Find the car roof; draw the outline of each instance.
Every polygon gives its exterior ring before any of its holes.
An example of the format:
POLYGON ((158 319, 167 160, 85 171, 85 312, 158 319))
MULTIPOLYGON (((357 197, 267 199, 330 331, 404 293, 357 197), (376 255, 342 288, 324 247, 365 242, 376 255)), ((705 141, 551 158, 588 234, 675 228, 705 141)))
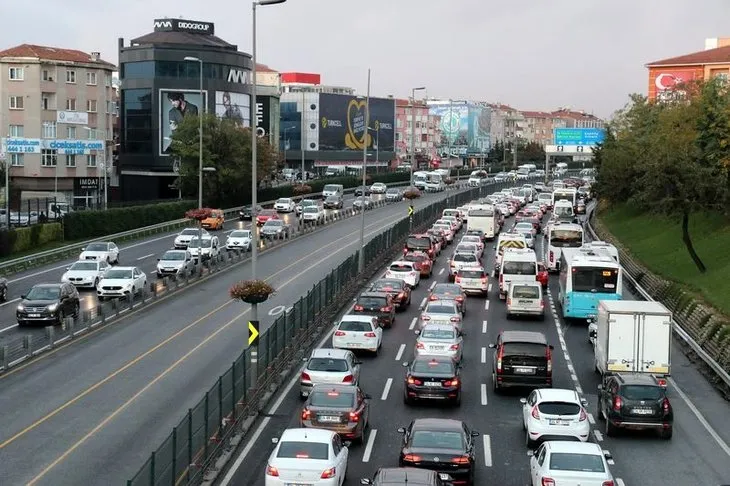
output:
POLYGON ((335 434, 335 432, 326 429, 308 428, 292 428, 290 429, 286 429, 282 434, 279 443, 288 441, 307 442, 330 442, 335 434))
POLYGON ((340 320, 340 322, 346 320, 350 322, 355 321, 364 322, 368 323, 373 321, 376 317, 375 316, 359 314, 345 314, 340 320))
POLYGON ((343 359, 350 355, 350 351, 342 349, 330 348, 320 348, 313 350, 310 357, 313 358, 330 358, 343 359))
POLYGON ((624 384, 629 385, 638 385, 659 386, 658 382, 654 376, 644 373, 618 373, 614 375, 624 384))
POLYGON ((536 390, 539 397, 538 402, 551 401, 571 401, 580 404, 580 398, 575 390, 568 389, 548 388, 541 388, 536 390))
POLYGON ((406 484, 414 486, 432 486, 437 483, 434 482, 437 473, 435 471, 415 468, 401 468, 394 467, 390 468, 382 468, 378 470, 377 475, 378 484, 385 486, 391 485, 394 486, 401 486, 406 484))
POLYGON ((342 394, 355 394, 358 387, 349 385, 337 384, 315 384, 311 392, 334 392, 342 394))
POLYGON ((564 441, 546 441, 545 444, 551 452, 564 453, 588 454, 604 456, 601 447, 597 444, 592 442, 564 441))
MULTIPOLYGON (((413 262, 412 261, 404 260, 396 260, 392 262, 391 262, 390 266, 395 265, 408 265, 412 266, 413 264, 413 262)), ((424 236, 424 237, 429 239, 430 242, 430 237, 427 235, 424 236)))
POLYGON ((461 288, 458 284, 454 283, 446 282, 441 282, 436 284, 432 290, 432 292, 436 290, 437 288, 440 289, 452 289, 461 290, 461 288))
MULTIPOLYGON (((34 288, 57 288, 65 284, 61 283, 44 283, 42 284, 37 284, 32 287, 34 288)), ((82 261, 84 260, 79 260, 82 261)))
POLYGON ((547 340, 545 336, 542 332, 532 331, 502 331, 501 336, 503 342, 519 342, 524 343, 547 344, 547 340))
POLYGON ((418 418, 413 421, 413 429, 416 430, 420 429, 431 430, 456 430, 463 431, 463 425, 462 421, 454 419, 428 418, 418 418))
POLYGON ((137 269, 137 267, 129 266, 116 266, 111 269, 112 270, 133 270, 137 269))

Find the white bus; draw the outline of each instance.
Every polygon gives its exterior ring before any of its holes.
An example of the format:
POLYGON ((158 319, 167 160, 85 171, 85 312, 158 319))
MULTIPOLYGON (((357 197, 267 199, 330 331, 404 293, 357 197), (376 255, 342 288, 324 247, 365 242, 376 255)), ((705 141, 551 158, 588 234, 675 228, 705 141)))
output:
POLYGON ((617 248, 613 245, 605 241, 595 240, 596 241, 586 242, 583 247, 589 248, 595 250, 600 250, 604 251, 614 259, 618 263, 620 263, 619 253, 617 248))
POLYGON ((584 242, 584 231, 582 226, 578 224, 560 222, 556 222, 548 225, 547 229, 544 260, 548 271, 557 272, 560 268, 560 259, 563 248, 579 248, 583 246, 584 242))
POLYGON ((561 257, 559 284, 558 306, 564 318, 586 319, 595 318, 597 314, 599 300, 622 300, 622 269, 617 261, 602 248, 584 248, 569 248, 564 250, 561 257))
POLYGON ((474 229, 482 230, 484 234, 484 238, 491 240, 495 238, 499 232, 499 217, 498 212, 493 205, 485 204, 471 204, 469 207, 467 219, 467 230, 474 229))
POLYGON ((575 207, 577 203, 577 190, 574 188, 560 188, 553 191, 552 197, 553 207, 556 201, 563 200, 570 201, 571 205, 575 207))

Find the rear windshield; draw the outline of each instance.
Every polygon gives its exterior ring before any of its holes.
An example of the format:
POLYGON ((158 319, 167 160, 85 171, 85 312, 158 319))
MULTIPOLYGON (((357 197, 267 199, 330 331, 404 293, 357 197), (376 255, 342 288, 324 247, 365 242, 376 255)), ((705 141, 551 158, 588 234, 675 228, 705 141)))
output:
POLYGON ((580 412, 580 407, 578 404, 566 402, 543 402, 538 405, 539 412, 549 415, 578 415, 580 412))
POLYGON ((539 287, 535 286, 517 285, 512 285, 512 294, 513 298, 520 299, 540 299, 540 291, 539 287))
POLYGON ((468 217, 489 217, 494 216, 494 210, 491 208, 488 208, 484 209, 470 209, 468 213, 468 217))
POLYGON ((323 191, 335 191, 339 190, 339 186, 337 185, 333 185, 329 184, 324 186, 323 191))
POLYGON ((536 264, 533 262, 523 262, 505 261, 503 268, 502 273, 506 274, 515 275, 537 275, 536 264))
POLYGON ((476 256, 474 254, 468 253, 459 253, 454 255, 453 260, 453 261, 458 262, 476 262, 477 260, 476 256))
POLYGON ((393 264, 389 267, 391 271, 398 272, 409 272, 413 270, 412 265, 400 264, 393 264))
POLYGON ((645 385, 625 385, 622 389, 621 393, 626 399, 633 400, 658 400, 664 398, 665 394, 663 388, 657 386, 645 385))
POLYGON ((308 369, 313 371, 330 372, 344 372, 348 371, 348 366, 347 361, 343 359, 325 358, 311 358, 308 365, 308 369))
POLYGON ((618 269, 582 268, 577 268, 573 267, 572 280, 573 291, 580 292, 605 293, 616 293, 617 289, 618 273, 618 269))
POLYGON ((416 360, 413 365, 413 371, 417 373, 427 373, 450 374, 454 373, 454 365, 450 361, 442 360, 437 361, 435 360, 416 360))
POLYGON ((430 238, 426 237, 409 237, 406 244, 408 248, 419 249, 429 249, 431 246, 431 242, 430 238))
POLYGON ((434 288, 432 292, 433 294, 440 295, 453 294, 460 295, 461 291, 460 287, 456 284, 437 284, 434 288))
POLYGON ((359 305, 371 307, 375 306, 379 307, 387 305, 387 299, 384 297, 372 297, 368 296, 366 297, 359 297, 357 301, 359 305))
POLYGON ((455 338, 455 330, 453 329, 430 328, 426 327, 422 331, 420 335, 422 338, 435 339, 439 339, 450 340, 455 338))
POLYGON ((394 279, 390 280, 384 280, 376 281, 372 286, 372 290, 385 290, 383 291, 399 290, 403 288, 404 284, 403 280, 397 280, 394 279))
POLYGON ((370 322, 356 321, 342 321, 339 325, 339 330, 345 331, 360 332, 368 332, 372 331, 372 325, 370 322))
POLYGON ((426 313, 443 314, 455 314, 456 312, 453 305, 429 304, 425 311, 426 313))
POLYGON ((486 275, 484 271, 480 270, 461 270, 460 272, 459 270, 459 275, 464 278, 482 278, 486 277, 486 275))
POLYGON ((355 401, 355 394, 350 392, 326 391, 328 392, 320 391, 316 391, 311 394, 310 400, 310 404, 315 407, 342 408, 352 408, 355 401))
POLYGON ((511 355, 538 356, 546 356, 546 349, 545 345, 534 343, 526 343, 514 342, 512 343, 505 343, 503 347, 504 349, 504 354, 511 355))
POLYGON ((460 450, 464 450, 464 441, 461 433, 457 432, 439 430, 435 431, 415 430, 411 436, 411 447, 416 448, 430 448, 460 450))
POLYGON ((329 444, 327 443, 303 442, 293 441, 291 442, 281 442, 278 450, 277 457, 282 458, 328 460, 329 444))
POLYGON ((600 473, 605 471, 602 457, 598 455, 571 453, 552 453, 550 456, 550 463, 549 468, 553 470, 583 472, 591 472, 600 473))

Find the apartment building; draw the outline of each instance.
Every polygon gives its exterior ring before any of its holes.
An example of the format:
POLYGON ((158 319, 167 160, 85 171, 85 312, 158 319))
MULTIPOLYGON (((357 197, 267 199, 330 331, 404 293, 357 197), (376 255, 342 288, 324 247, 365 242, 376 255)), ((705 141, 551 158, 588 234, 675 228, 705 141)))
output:
POLYGON ((432 160, 438 156, 438 149, 441 138, 440 123, 441 117, 430 112, 429 106, 425 103, 417 101, 413 106, 408 99, 396 99, 396 130, 395 137, 396 155, 400 161, 410 161, 412 125, 413 119, 415 115, 415 153, 426 156, 432 160))
POLYGON ((22 201, 46 197, 55 197, 77 206, 99 206, 103 193, 103 173, 112 171, 113 129, 117 121, 112 76, 116 66, 101 59, 98 52, 87 53, 77 50, 25 44, 0 51, 0 125, 3 142, 1 151, 10 167, 11 207, 18 208, 22 201))
POLYGON ((605 128, 605 121, 592 114, 584 111, 576 111, 569 108, 560 108, 557 110, 552 112, 551 114, 557 125, 553 128, 605 128), (564 123, 561 127, 560 125, 564 123))

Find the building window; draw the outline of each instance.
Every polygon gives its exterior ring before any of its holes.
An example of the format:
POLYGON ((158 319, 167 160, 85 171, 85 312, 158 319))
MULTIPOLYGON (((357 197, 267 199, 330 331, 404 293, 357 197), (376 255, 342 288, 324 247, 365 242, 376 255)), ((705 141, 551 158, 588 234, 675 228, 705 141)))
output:
POLYGON ((10 96, 9 99, 9 109, 14 110, 23 110, 24 108, 24 98, 21 96, 10 96))
POLYGON ((89 85, 97 85, 97 73, 93 72, 87 72, 86 75, 86 84, 89 85))
POLYGON ((55 97, 55 93, 42 93, 41 97, 42 107, 43 110, 56 110, 55 97))
POLYGON ((45 81, 50 82, 54 82, 55 78, 55 74, 54 71, 47 69, 43 69, 42 72, 42 80, 45 81))
POLYGON ((57 150, 53 149, 41 149, 41 162, 43 167, 57 167, 57 150))
POLYGON ((95 154, 89 154, 91 155, 87 155, 87 167, 97 167, 97 155, 95 154))
POLYGON ((94 113, 98 112, 97 111, 97 100, 87 100, 87 112, 94 113))
POLYGON ((66 167, 76 168, 76 155, 70 154, 72 155, 66 155, 66 167))
POLYGON ((51 139, 55 139, 57 131, 55 122, 48 121, 43 123, 42 128, 42 138, 51 139))
POLYGON ((76 99, 72 98, 68 98, 66 101, 66 110, 69 111, 76 111, 76 99))
POLYGON ((20 153, 12 153, 11 152, 10 157, 11 166, 22 167, 24 164, 24 154, 20 153))
POLYGON ((112 85, 112 77, 110 74, 106 74, 105 77, 105 86, 107 87, 111 87, 112 85))
POLYGON ((75 139, 76 137, 77 132, 76 131, 76 127, 67 127, 67 138, 70 139, 75 139))
POLYGON ((10 67, 9 70, 9 80, 14 81, 23 81, 24 79, 24 69, 19 67, 10 67))
POLYGON ((11 137, 23 137, 24 135, 24 126, 22 125, 10 125, 9 128, 8 135, 11 137))
POLYGON ((70 83, 75 84, 76 82, 76 71, 71 70, 67 70, 66 73, 66 83, 70 83))
POLYGON ((152 89, 128 89, 122 91, 122 98, 121 102, 125 120, 124 129, 124 148, 126 153, 135 154, 148 154, 154 151, 152 121, 153 117, 152 104, 152 89))

